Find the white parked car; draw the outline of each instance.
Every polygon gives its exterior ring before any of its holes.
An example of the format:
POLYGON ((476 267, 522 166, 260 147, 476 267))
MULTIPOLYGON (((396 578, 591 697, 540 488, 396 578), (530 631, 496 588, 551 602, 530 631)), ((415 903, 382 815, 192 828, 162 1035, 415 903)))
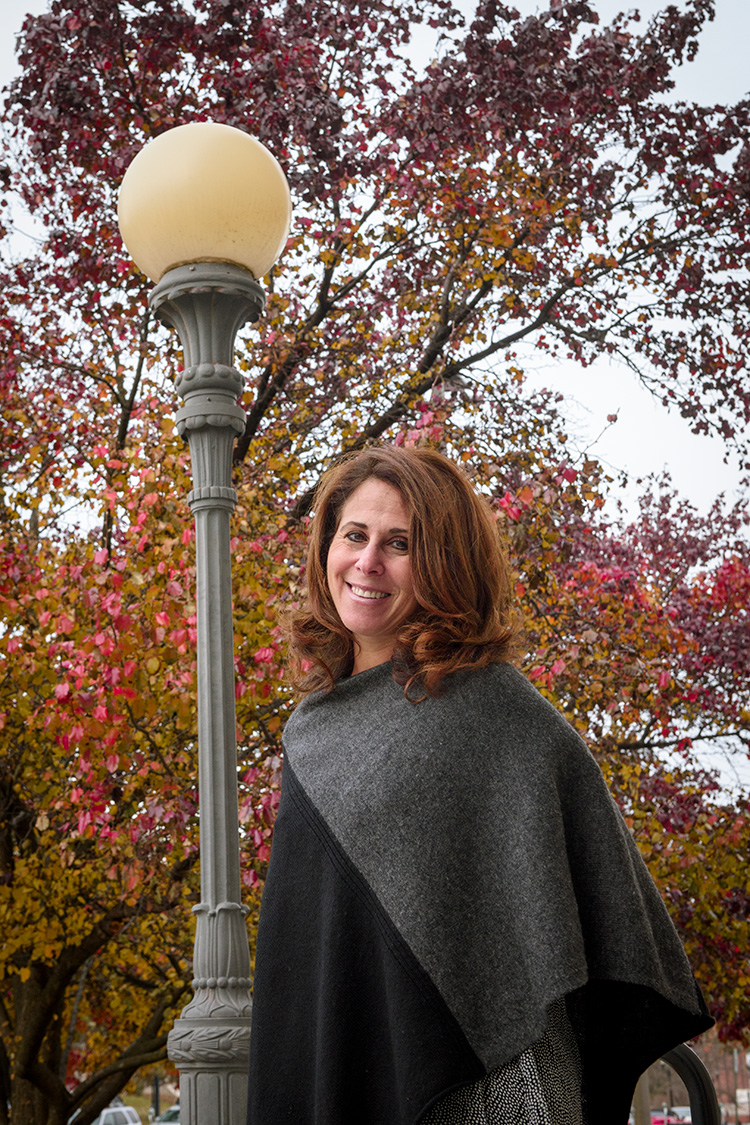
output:
POLYGON ((132 1107, 122 1105, 117 1106, 110 1106, 103 1110, 94 1120, 93 1125, 141 1125, 141 1118, 137 1111, 132 1107))

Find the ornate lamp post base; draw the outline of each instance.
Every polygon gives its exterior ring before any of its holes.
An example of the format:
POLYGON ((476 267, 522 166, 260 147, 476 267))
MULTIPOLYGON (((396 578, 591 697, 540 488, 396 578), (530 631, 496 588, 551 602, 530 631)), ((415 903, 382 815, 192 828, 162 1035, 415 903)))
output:
POLYGON ((168 1056, 178 1068, 180 1075, 180 1115, 182 1124, 223 1122, 244 1125, 246 1119, 248 1066, 250 1035, 250 1015, 243 1019, 211 1018, 205 1020, 180 1018, 176 1023, 168 1038, 168 1056))

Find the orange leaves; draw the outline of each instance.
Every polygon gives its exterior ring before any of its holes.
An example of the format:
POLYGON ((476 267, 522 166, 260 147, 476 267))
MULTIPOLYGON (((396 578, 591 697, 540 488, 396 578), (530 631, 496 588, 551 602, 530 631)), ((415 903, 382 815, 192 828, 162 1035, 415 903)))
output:
POLYGON ((667 900, 714 1013, 720 1020, 719 1029, 722 1039, 747 1039, 746 983, 747 979, 746 933, 750 911, 750 884, 746 875, 750 858, 746 820, 723 802, 707 807, 704 795, 695 789, 681 805, 673 798, 665 808, 655 805, 652 793, 646 792, 641 824, 654 815, 659 818, 661 833, 640 834, 639 841, 653 873, 667 900))
MULTIPOLYGON (((132 551, 143 528, 158 542, 164 518, 163 506, 151 503, 139 508, 148 518, 107 550, 93 550, 87 540, 70 536, 63 545, 41 539, 33 556, 15 557, 10 540, 4 542, 0 562, 10 644, 5 645, 7 659, 13 662, 0 682, 0 708, 4 716, 2 759, 15 772, 12 790, 0 783, 0 809, 5 853, 14 857, 0 880, 0 922, 14 937, 0 956, 0 978, 15 973, 23 984, 31 980, 31 965, 51 966, 102 927, 96 944, 102 951, 97 973, 109 973, 107 949, 119 949, 113 911, 142 918, 131 934, 140 933, 141 956, 156 969, 153 988, 170 968, 159 945, 150 952, 146 934, 149 911, 172 912, 183 893, 190 894, 184 875, 175 882, 170 866, 189 856, 195 782, 192 743, 195 722, 190 660, 177 650, 189 642, 193 610, 185 590, 191 583, 188 536, 178 527, 170 550, 132 551), (8 800, 33 812, 33 828, 8 836, 8 800), (28 906, 32 900, 44 905, 41 918, 28 906)), ((144 1016, 136 998, 131 998, 131 1014, 123 1017, 120 1033, 124 1047, 144 1016)), ((88 999, 80 1018, 91 1018, 88 999)), ((96 1057, 90 1053, 86 1065, 96 1065, 96 1057)))

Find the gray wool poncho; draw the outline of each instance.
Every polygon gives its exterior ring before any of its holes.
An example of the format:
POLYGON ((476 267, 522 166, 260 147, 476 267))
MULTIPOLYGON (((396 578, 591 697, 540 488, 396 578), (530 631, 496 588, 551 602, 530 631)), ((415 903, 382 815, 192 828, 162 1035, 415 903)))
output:
POLYGON ((666 1050, 710 1027, 711 1022, 668 914, 591 754, 576 733, 515 668, 501 664, 449 676, 441 697, 409 702, 387 663, 338 683, 331 693, 316 693, 303 701, 286 725, 282 798, 261 912, 257 952, 248 1122, 252 1125, 412 1125, 445 1094, 508 1062, 543 1036, 552 1003, 564 997, 583 1065, 584 1120, 591 1125, 625 1123, 636 1077, 666 1050))

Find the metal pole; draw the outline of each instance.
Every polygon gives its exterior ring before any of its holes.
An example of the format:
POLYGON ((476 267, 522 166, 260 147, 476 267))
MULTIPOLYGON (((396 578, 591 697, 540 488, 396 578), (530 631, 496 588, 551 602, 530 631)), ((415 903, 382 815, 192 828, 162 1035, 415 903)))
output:
POLYGON ((189 440, 194 486, 188 499, 196 521, 197 654, 201 901, 194 909, 197 921, 194 956, 194 995, 168 1037, 168 1055, 180 1071, 181 1125, 245 1125, 251 1006, 249 948, 241 900, 230 549, 230 517, 238 498, 231 485, 232 445, 243 430, 246 416, 237 403, 244 384, 240 372, 232 367, 234 336, 243 322, 256 320, 264 307, 264 292, 249 272, 230 264, 198 263, 168 271, 153 291, 150 302, 158 318, 179 332, 186 364, 175 385, 185 404, 175 416, 178 432, 189 440))

